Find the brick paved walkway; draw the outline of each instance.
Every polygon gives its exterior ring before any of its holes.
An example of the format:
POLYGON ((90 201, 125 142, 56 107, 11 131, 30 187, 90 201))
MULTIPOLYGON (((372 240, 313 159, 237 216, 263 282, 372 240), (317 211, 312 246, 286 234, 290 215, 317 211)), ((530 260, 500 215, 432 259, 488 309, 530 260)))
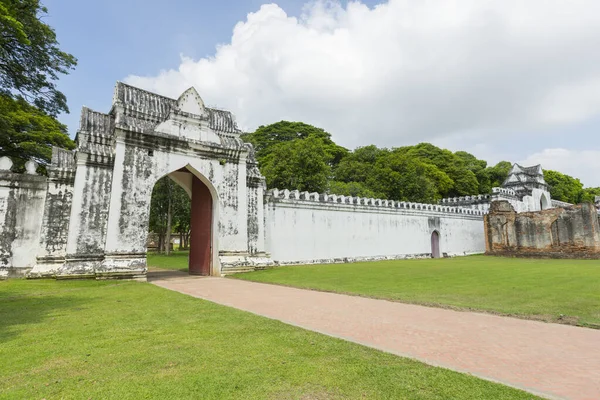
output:
POLYGON ((304 328, 351 341, 399 355, 414 358, 430 364, 464 372, 526 390, 548 398, 589 399, 600 400, 600 330, 582 328, 502 317, 479 313, 461 312, 337 294, 298 289, 231 279, 190 277, 182 274, 168 275, 148 276, 153 284, 220 304, 233 307, 304 328))

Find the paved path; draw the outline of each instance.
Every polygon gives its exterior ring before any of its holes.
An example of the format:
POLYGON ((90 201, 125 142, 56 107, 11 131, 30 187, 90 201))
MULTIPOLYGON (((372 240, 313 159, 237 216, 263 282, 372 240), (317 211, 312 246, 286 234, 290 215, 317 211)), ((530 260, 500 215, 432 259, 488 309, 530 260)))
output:
POLYGON ((454 311, 351 296, 222 278, 203 278, 184 275, 159 275, 148 279, 156 285, 217 303, 247 311, 280 321, 396 354, 417 359, 430 364, 465 372, 526 390, 548 398, 589 399, 600 400, 600 330, 582 328, 502 317, 485 314, 454 311))

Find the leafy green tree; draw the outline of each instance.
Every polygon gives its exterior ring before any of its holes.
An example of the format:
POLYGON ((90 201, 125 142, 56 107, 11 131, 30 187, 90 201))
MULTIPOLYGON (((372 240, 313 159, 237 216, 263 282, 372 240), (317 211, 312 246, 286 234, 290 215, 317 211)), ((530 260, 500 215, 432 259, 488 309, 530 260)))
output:
POLYGON ((257 158, 259 163, 267 156, 275 146, 281 143, 294 141, 300 139, 306 139, 310 136, 321 139, 324 147, 327 147, 327 151, 331 156, 329 162, 333 165, 337 164, 348 152, 348 150, 334 143, 330 134, 321 128, 300 122, 281 121, 276 123, 265 126, 260 126, 255 132, 243 134, 242 139, 247 142, 252 143, 256 151, 257 158))
POLYGON ((171 246, 171 237, 173 230, 179 226, 179 233, 186 228, 189 236, 190 212, 190 202, 189 197, 185 190, 167 176, 165 176, 157 181, 152 192, 149 221, 149 230, 158 235, 159 239, 158 248, 159 253, 164 251, 168 256, 171 246))
POLYGON ((377 161, 388 154, 390 150, 377 148, 375 145, 369 145, 371 146, 359 147, 350 153, 340 161, 334 170, 334 179, 343 182, 358 182, 365 183, 373 173, 373 170, 377 161))
POLYGON ((260 163, 260 169, 266 179, 267 186, 273 188, 283 188, 294 190, 317 192, 326 192, 328 185, 328 181, 331 174, 330 162, 334 156, 328 151, 329 148, 322 137, 310 135, 307 138, 281 142, 272 146, 268 155, 264 157, 260 163))
POLYGON ((462 158, 448 150, 439 148, 429 143, 421 143, 417 145, 399 148, 392 151, 418 158, 422 161, 434 165, 451 179, 453 183, 447 190, 439 192, 444 197, 451 197, 475 194, 479 193, 479 183, 475 174, 467 168, 462 158))
POLYGON ((584 197, 583 185, 580 180, 554 170, 544 170, 544 179, 549 186, 549 190, 552 198, 557 200, 575 204, 581 202, 584 197))
MULTIPOLYGON (((350 152, 334 143, 330 134, 320 128, 299 122, 280 121, 274 124, 259 127, 255 132, 243 135, 244 140, 254 143, 261 171, 266 178, 268 187, 273 187, 333 193, 343 195, 380 198, 419 202, 434 202, 444 197, 450 197, 490 193, 492 188, 502 186, 513 164, 507 161, 502 161, 493 166, 488 166, 486 162, 465 151, 454 152, 426 143, 390 149, 380 148, 374 145, 360 147, 350 152)), ((565 201, 576 202, 585 199, 593 201, 596 190, 583 191, 580 181, 552 170, 547 177, 553 198, 565 201)))
POLYGON ((52 145, 68 149, 72 149, 76 146, 66 133, 66 126, 62 124, 36 107, 30 105, 21 98, 14 99, 4 95, 0 95, 0 156, 9 156, 15 163, 13 168, 14 172, 22 172, 26 161, 33 158, 41 165, 42 170, 51 161, 52 145))
POLYGON ((595 198, 596 196, 600 196, 600 187, 596 187, 594 188, 584 188, 583 191, 582 197, 580 201, 583 202, 595 202, 595 198))
POLYGON ((60 74, 67 74, 76 64, 76 58, 60 50, 54 30, 42 21, 47 9, 40 4, 39 0, 0 0, 0 156, 10 156, 15 163, 14 171, 22 171, 24 163, 31 157, 41 164, 40 171, 45 172, 45 165, 50 161, 52 145, 70 149, 74 148, 74 144, 67 135, 66 127, 58 122, 55 117, 61 111, 68 112, 65 94, 57 90, 55 82, 60 74))
POLYGON ((500 187, 504 182, 508 176, 509 171, 512 167, 512 163, 505 161, 501 161, 492 167, 488 167, 486 170, 490 180, 490 185, 493 189, 493 187, 500 187))
POLYGON ((349 196, 357 197, 376 198, 386 198, 385 194, 375 192, 367 187, 364 183, 360 182, 352 182, 330 181, 329 186, 328 192, 332 194, 342 195, 349 196))
POLYGON ((65 94, 57 90, 55 82, 60 74, 67 74, 76 64, 76 59, 72 55, 60 50, 54 30, 43 21, 43 17, 49 11, 40 4, 39 0, 0 0, 0 93, 6 96, 15 98, 17 94, 21 96, 27 101, 52 116, 56 116, 61 111, 68 112, 65 94))
POLYGON ((453 183, 446 173, 442 171, 436 166, 402 153, 393 151, 378 160, 373 174, 368 180, 368 186, 374 190, 385 194, 385 198, 402 201, 423 202, 434 202, 442 198, 443 194, 449 190, 453 183))
POLYGON ((453 153, 462 160, 464 164, 464 166, 474 174, 477 180, 478 184, 478 194, 484 194, 491 193, 492 186, 489 172, 487 168, 487 162, 483 160, 478 159, 473 155, 467 152, 463 151, 458 151, 453 153))

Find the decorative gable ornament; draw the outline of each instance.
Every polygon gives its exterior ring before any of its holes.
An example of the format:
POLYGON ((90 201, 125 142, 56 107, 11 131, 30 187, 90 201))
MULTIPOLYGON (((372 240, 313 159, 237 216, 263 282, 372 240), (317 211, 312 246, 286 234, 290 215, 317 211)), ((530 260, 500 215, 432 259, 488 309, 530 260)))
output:
POLYGON ((177 101, 177 105, 179 110, 193 115, 202 116, 206 114, 205 106, 203 101, 197 91, 194 87, 191 87, 181 94, 177 101))
POLYGON ((194 87, 190 87, 180 95, 177 101, 177 107, 171 110, 168 119, 156 126, 155 132, 192 140, 204 142, 211 142, 221 144, 221 139, 210 127, 208 122, 209 116, 202 99, 194 87))

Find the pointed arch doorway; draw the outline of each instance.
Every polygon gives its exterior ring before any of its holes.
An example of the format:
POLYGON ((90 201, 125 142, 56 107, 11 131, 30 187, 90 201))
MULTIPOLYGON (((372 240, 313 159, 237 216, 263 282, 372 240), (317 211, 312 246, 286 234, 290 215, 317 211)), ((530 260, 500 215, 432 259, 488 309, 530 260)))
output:
POLYGON ((214 274, 219 275, 219 263, 215 259, 214 251, 217 251, 216 236, 214 229, 217 211, 215 207, 215 191, 210 182, 194 168, 189 164, 167 175, 185 189, 190 199, 190 210, 188 270, 189 275, 199 275, 208 276, 214 274))
POLYGON ((433 231, 431 235, 431 250, 432 258, 440 258, 440 250, 439 243, 440 239, 438 231, 433 231))

